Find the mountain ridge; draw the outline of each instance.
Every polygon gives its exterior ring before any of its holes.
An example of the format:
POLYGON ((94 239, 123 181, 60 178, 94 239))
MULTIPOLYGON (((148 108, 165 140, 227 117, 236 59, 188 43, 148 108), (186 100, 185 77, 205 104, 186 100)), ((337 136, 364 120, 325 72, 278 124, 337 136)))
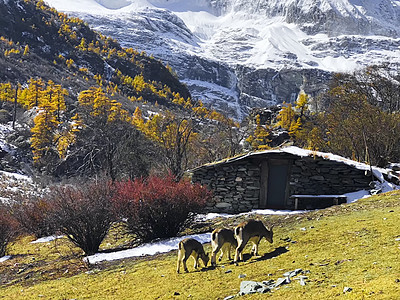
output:
POLYGON ((331 74, 335 72, 349 72, 367 66, 388 62, 400 64, 400 40, 399 36, 400 20, 400 2, 387 0, 374 1, 368 0, 342 0, 264 1, 248 2, 240 0, 186 0, 128 0, 123 2, 124 6, 118 9, 105 9, 110 1, 85 0, 84 3, 103 3, 105 11, 96 13, 82 5, 77 9, 70 3, 57 7, 58 0, 48 0, 50 5, 82 18, 98 30, 117 39, 125 46, 143 50, 168 63, 188 87, 193 97, 198 98, 219 110, 229 112, 231 116, 240 119, 249 112, 252 106, 265 106, 295 100, 301 89, 313 97, 326 88, 331 74), (254 78, 258 81, 254 84, 248 84, 247 77, 254 78), (328 81, 321 82, 320 77, 321 72, 328 81))

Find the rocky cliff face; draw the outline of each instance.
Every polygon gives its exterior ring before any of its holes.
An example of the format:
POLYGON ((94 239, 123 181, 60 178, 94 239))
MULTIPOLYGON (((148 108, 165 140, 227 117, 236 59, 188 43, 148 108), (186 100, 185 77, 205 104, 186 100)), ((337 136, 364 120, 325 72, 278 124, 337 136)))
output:
POLYGON ((221 9, 225 12, 231 11, 240 12, 245 11, 252 14, 260 14, 270 18, 272 17, 281 16, 289 23, 294 23, 300 26, 300 28, 311 34, 322 33, 326 33, 331 36, 335 36, 343 34, 378 35, 397 37, 400 31, 399 27, 400 7, 399 1, 383 0, 304 0, 300 1, 292 0, 266 0, 254 1, 232 0, 225 0, 213 4, 221 9))
POLYGON ((253 106, 261 107, 295 99, 300 89, 313 96, 325 88, 332 72, 350 71, 363 66, 385 62, 400 63, 400 2, 388 0, 261 0, 257 1, 227 0, 121 0, 117 3, 109 0, 85 0, 83 4, 102 5, 102 11, 85 10, 84 5, 65 4, 61 7, 56 0, 48 0, 49 4, 82 18, 96 29, 119 40, 124 45, 142 50, 169 63, 190 90, 191 94, 216 108, 227 112, 239 119, 253 106))

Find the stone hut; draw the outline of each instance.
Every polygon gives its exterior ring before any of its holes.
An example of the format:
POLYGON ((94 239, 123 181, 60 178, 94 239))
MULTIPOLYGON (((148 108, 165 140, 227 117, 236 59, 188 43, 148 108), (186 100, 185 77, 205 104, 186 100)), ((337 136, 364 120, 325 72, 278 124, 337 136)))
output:
POLYGON ((213 192, 213 199, 207 204, 206 212, 218 212, 235 213, 267 208, 280 209, 308 209, 323 208, 335 204, 345 203, 347 198, 343 194, 371 188, 371 184, 381 173, 375 168, 336 155, 306 150, 295 147, 289 147, 276 150, 269 150, 249 153, 241 156, 202 166, 192 170, 192 182, 207 185, 213 192))

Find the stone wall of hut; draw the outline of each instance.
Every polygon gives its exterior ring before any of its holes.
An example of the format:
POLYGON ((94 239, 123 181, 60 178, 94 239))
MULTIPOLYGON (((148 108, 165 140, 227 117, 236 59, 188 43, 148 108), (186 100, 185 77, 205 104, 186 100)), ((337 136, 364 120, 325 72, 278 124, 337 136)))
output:
POLYGON ((316 159, 309 157, 305 157, 294 161, 291 172, 290 187, 290 194, 315 195, 339 195, 360 190, 369 188, 369 184, 372 180, 370 172, 365 172, 364 170, 360 170, 346 164, 334 161, 321 159, 316 159))
POLYGON ((209 167, 196 170, 192 176, 192 181, 203 185, 207 185, 213 192, 213 200, 207 204, 206 211, 211 212, 216 212, 235 213, 249 211, 259 206, 260 190, 260 168, 258 164, 254 164, 248 161, 242 161, 225 165, 217 165, 213 167, 209 167))
MULTIPOLYGON (((200 168, 194 171, 192 177, 192 181, 203 185, 207 185, 213 192, 213 200, 208 203, 206 209, 207 212, 218 212, 235 213, 248 211, 259 208, 260 196, 260 162, 255 160, 248 159, 244 159, 232 163, 222 164, 200 168)), ((310 195, 339 195, 364 189, 369 189, 369 185, 372 180, 371 175, 346 164, 338 162, 317 158, 308 157, 296 158, 290 157, 293 164, 291 168, 291 175, 289 181, 289 194, 310 195)), ((289 209, 294 209, 294 199, 288 198, 285 206, 289 209)))

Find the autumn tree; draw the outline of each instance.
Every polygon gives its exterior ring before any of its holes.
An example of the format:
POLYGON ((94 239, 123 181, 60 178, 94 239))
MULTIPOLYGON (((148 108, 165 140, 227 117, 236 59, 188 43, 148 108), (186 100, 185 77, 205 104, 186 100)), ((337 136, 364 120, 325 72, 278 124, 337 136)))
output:
POLYGON ((25 95, 24 103, 27 108, 28 109, 32 109, 31 108, 36 106, 37 107, 39 106, 39 102, 43 95, 45 87, 45 85, 42 79, 40 78, 34 79, 36 78, 30 78, 28 82, 28 88, 25 95))
POLYGON ((152 116, 147 122, 143 122, 143 117, 137 113, 134 116, 133 123, 137 126, 141 124, 142 128, 138 127, 149 138, 161 146, 162 146, 165 162, 168 168, 177 179, 181 178, 188 164, 188 150, 197 135, 194 131, 194 120, 189 117, 179 117, 169 112, 164 115, 157 114, 152 116))
POLYGON ((66 110, 65 97, 68 93, 61 85, 57 85, 50 79, 44 87, 41 80, 30 79, 30 84, 25 94, 25 102, 27 109, 37 105, 38 109, 37 114, 34 119, 34 126, 31 130, 32 134, 31 141, 31 145, 33 154, 34 162, 39 169, 46 170, 47 173, 52 173, 57 164, 59 159, 62 155, 60 149, 64 147, 63 142, 65 142, 64 134, 69 134, 63 132, 63 125, 61 121, 61 114, 66 110))
POLYGON ((165 151, 167 163, 168 167, 177 178, 181 178, 188 165, 188 149, 191 145, 192 141, 196 138, 197 135, 194 131, 193 120, 183 117, 175 117, 168 115, 163 118, 159 124, 160 126, 156 132, 157 140, 162 144, 165 151))
POLYGON ((17 105, 20 99, 19 94, 20 89, 20 85, 19 84, 15 85, 15 88, 13 88, 12 84, 8 82, 9 83, 6 83, 0 84, 0 108, 3 107, 3 102, 13 102, 12 113, 12 127, 15 128, 16 117, 17 113, 17 105))
POLYGON ((196 166, 228 157, 232 157, 242 152, 242 143, 247 133, 240 129, 240 125, 232 120, 222 115, 216 119, 211 119, 201 118, 203 125, 197 128, 198 136, 194 141, 193 152, 193 165, 196 166))
POLYGON ((76 134, 76 139, 70 157, 76 160, 74 169, 77 174, 88 176, 104 172, 113 180, 123 177, 134 178, 138 176, 145 175, 148 171, 150 166, 149 159, 154 153, 152 144, 147 141, 137 130, 133 125, 131 118, 126 110, 122 109, 122 104, 114 100, 110 99, 101 87, 97 88, 93 87, 88 90, 82 91, 78 98, 79 104, 76 118, 82 124, 81 128, 76 134))
POLYGON ((14 97, 14 90, 10 82, 6 83, 1 83, 0 86, 0 109, 1 107, 3 102, 8 102, 13 101, 14 97))
POLYGON ((268 124, 261 124, 260 117, 259 113, 256 117, 255 124, 255 128, 253 132, 246 140, 246 142, 250 145, 250 149, 253 150, 263 150, 270 149, 269 143, 271 142, 271 138, 272 132, 271 126, 268 124))
POLYGON ((68 94, 67 90, 65 89, 60 85, 55 84, 52 80, 48 80, 46 88, 43 92, 43 96, 42 98, 47 100, 54 105, 57 118, 60 122, 60 117, 62 112, 66 110, 65 97, 69 95, 68 94))
POLYGON ((34 161, 38 167, 44 167, 47 165, 57 157, 55 135, 60 122, 58 121, 55 113, 56 109, 55 105, 47 99, 43 98, 39 107, 39 111, 34 120, 34 126, 31 130, 32 134, 31 143, 32 150, 34 157, 34 161))
POLYGON ((314 112, 311 112, 309 108, 309 99, 308 95, 301 91, 294 105, 285 103, 283 104, 282 108, 277 117, 277 126, 281 127, 287 131, 293 143, 298 146, 313 150, 322 150, 324 142, 320 137, 320 130, 316 126, 315 119, 318 115, 314 112))
POLYGON ((356 160, 370 163, 374 165, 384 166, 390 161, 397 161, 400 154, 400 138, 398 134, 400 127, 400 115, 397 113, 391 113, 383 110, 369 102, 366 95, 358 93, 357 89, 352 88, 345 84, 330 89, 326 96, 329 100, 330 104, 325 113, 317 119, 317 126, 322 128, 323 137, 326 141, 326 149, 333 152, 352 158, 356 160))

